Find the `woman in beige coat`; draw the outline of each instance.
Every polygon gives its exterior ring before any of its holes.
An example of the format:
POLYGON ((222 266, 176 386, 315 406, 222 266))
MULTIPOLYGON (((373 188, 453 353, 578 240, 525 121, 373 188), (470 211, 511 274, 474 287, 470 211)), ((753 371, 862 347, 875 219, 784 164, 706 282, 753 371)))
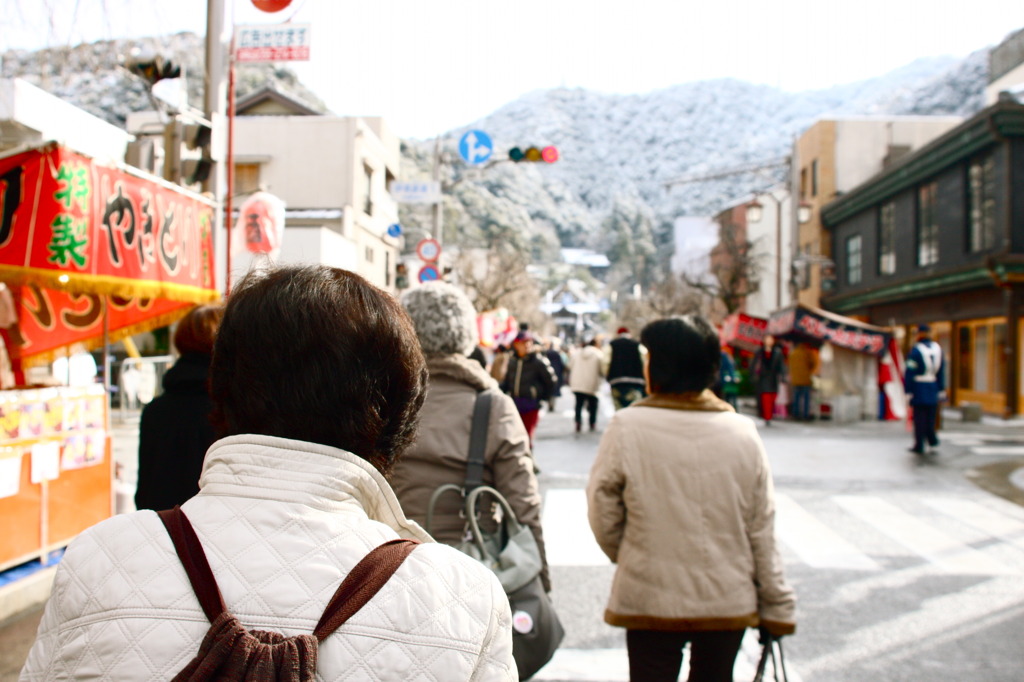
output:
POLYGON ((717 375, 720 358, 717 333, 707 320, 696 315, 654 321, 642 330, 641 341, 649 351, 645 371, 650 396, 615 414, 602 438, 587 488, 590 525, 601 548, 617 566, 604 621, 626 628, 631 680, 677 680, 685 646, 690 643, 690 682, 732 682, 734 664, 746 627, 762 627, 778 637, 795 631, 795 595, 784 579, 782 562, 775 546, 773 485, 767 457, 753 420, 738 414, 708 389, 717 375))
MULTIPOLYGON (((464 485, 465 480, 473 410, 478 393, 485 390, 493 392, 485 451, 484 484, 494 487, 508 500, 519 522, 530 528, 544 557, 543 535, 541 528, 541 499, 525 427, 512 400, 498 390, 498 384, 479 364, 466 356, 477 344, 476 313, 470 301, 461 290, 445 282, 433 282, 412 289, 402 296, 401 302, 412 319, 429 372, 427 396, 423 406, 417 439, 394 468, 390 481, 407 516, 425 526, 429 501, 435 489, 446 484, 464 485)), ((461 513, 462 501, 455 493, 442 495, 435 509, 431 534, 438 541, 451 545, 459 545, 465 533, 465 520, 461 513)), ((541 575, 546 589, 551 590, 546 560, 541 575)))

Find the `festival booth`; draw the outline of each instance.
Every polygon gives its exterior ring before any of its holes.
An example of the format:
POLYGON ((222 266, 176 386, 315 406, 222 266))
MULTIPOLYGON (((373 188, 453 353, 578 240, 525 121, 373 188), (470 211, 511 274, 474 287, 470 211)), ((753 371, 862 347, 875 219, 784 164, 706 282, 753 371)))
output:
POLYGON ((816 385, 814 400, 815 410, 820 416, 846 422, 875 417, 880 403, 886 406, 882 414, 885 418, 902 419, 905 415, 905 404, 899 367, 901 358, 890 330, 806 305, 797 305, 773 313, 768 322, 767 331, 778 339, 794 343, 806 342, 820 349, 820 380, 816 385), (880 395, 886 399, 880 402, 880 395))
MULTIPOLYGON (((7 304, 0 318, 3 339, 17 383, 24 384, 24 369, 106 345, 125 337, 172 323, 196 304, 220 298, 214 285, 213 204, 205 198, 142 172, 102 164, 54 143, 0 157, 0 279, 7 304)), ((23 387, 0 391, 0 570, 38 558, 45 564, 50 551, 64 546, 84 529, 112 515, 114 498, 108 396, 103 384, 80 387, 23 387)))
POLYGON ((735 313, 724 319, 719 330, 720 343, 722 347, 729 347, 731 352, 738 375, 740 387, 740 394, 745 395, 751 393, 750 378, 750 370, 753 360, 754 354, 761 348, 769 320, 741 313, 735 313))

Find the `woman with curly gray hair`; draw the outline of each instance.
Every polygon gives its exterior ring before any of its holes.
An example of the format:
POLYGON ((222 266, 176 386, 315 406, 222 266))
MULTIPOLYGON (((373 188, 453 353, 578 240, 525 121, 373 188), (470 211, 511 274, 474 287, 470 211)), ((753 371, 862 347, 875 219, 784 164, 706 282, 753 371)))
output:
MULTIPOLYGON (((465 482, 473 411, 478 393, 489 390, 492 395, 485 450, 484 484, 496 488, 509 502, 519 522, 531 529, 543 556, 544 550, 541 522, 541 499, 530 452, 528 435, 512 399, 498 391, 498 384, 477 362, 467 357, 477 343, 476 311, 464 293, 452 284, 432 282, 407 291, 400 299, 415 327, 426 362, 429 377, 427 395, 422 411, 418 437, 393 470, 390 481, 407 515, 424 525, 430 497, 439 486, 450 483, 461 486, 465 482)), ((459 515, 463 505, 457 495, 444 495, 437 501, 431 533, 440 542, 455 545, 463 539, 465 520, 459 515)), ((550 590, 546 561, 541 575, 546 589, 550 590)))

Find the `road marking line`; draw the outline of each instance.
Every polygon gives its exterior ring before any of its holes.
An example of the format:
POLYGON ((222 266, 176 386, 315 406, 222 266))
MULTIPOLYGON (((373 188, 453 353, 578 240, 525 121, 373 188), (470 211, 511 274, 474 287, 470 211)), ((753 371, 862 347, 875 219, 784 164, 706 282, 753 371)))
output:
POLYGON ((923 501, 926 505, 942 513, 957 519, 990 536, 1013 545, 1024 550, 1024 522, 974 502, 955 498, 930 498, 923 501))
MULTIPOLYGON (((565 648, 557 650, 551 661, 531 679, 540 681, 569 680, 585 682, 629 682, 628 651, 624 648, 582 649, 565 648)), ((754 678, 761 648, 755 631, 748 629, 734 667, 734 680, 745 681, 754 678)), ((789 682, 802 682, 802 676, 795 670, 793 661, 787 657, 786 665, 789 682)), ((684 656, 679 680, 686 680, 689 674, 689 654, 684 656)), ((774 679, 770 661, 765 676, 766 681, 774 679)))
POLYGON ((544 534, 546 555, 549 566, 607 566, 611 563, 598 545, 591 532, 587 515, 587 502, 585 490, 577 488, 573 489, 548 489, 543 503, 542 523, 544 534))
POLYGON ((1015 456, 1024 455, 1024 444, 1017 446, 976 446, 971 448, 971 452, 974 454, 988 456, 1015 456))
POLYGON ((844 539, 800 506, 789 496, 782 494, 776 494, 777 513, 776 520, 776 533, 779 540, 789 547, 807 564, 816 568, 827 568, 876 571, 882 569, 879 564, 844 539))
POLYGON ((837 496, 833 499, 846 510, 921 557, 952 573, 987 575, 1005 575, 1014 573, 1009 568, 949 536, 891 504, 875 497, 847 496, 837 496))

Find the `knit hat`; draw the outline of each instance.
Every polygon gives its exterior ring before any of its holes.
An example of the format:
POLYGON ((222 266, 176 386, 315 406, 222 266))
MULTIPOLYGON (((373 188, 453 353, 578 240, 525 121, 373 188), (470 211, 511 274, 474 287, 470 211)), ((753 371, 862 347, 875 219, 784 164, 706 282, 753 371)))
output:
POLYGON ((478 340, 475 309, 465 293, 455 286, 444 282, 436 281, 423 284, 404 293, 400 300, 412 320, 424 355, 431 356, 456 354, 468 355, 477 344, 478 340))
POLYGON ((629 331, 628 327, 623 326, 618 328, 617 333, 617 334, 621 334, 628 333, 629 331))

